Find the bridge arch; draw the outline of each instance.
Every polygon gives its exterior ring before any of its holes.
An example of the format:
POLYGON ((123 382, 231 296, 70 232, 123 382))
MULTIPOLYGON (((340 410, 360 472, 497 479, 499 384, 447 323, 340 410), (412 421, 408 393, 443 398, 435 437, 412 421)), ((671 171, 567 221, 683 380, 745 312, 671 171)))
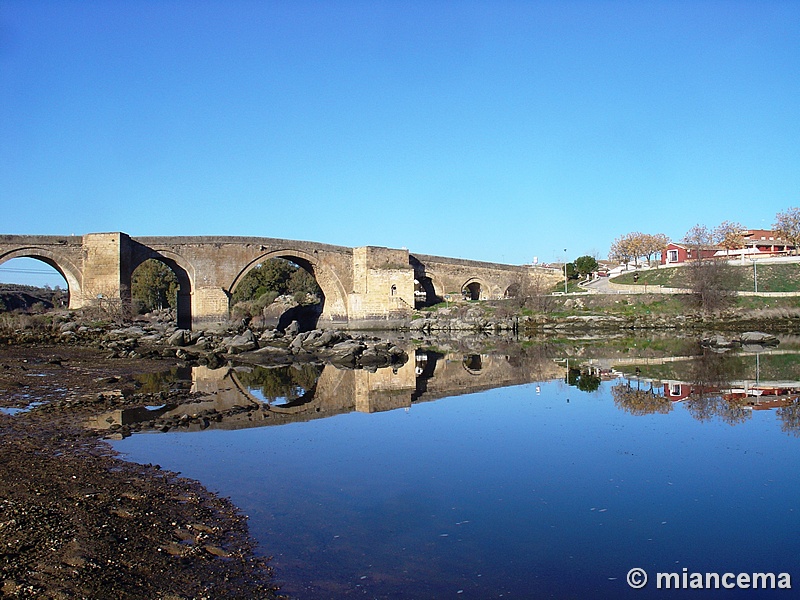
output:
POLYGON ((468 300, 478 300, 485 299, 489 287, 482 280, 476 277, 473 277, 464 282, 461 287, 461 292, 463 297, 468 300))
POLYGON ((156 249, 139 244, 132 255, 128 277, 128 285, 135 269, 149 259, 156 260, 164 264, 175 274, 179 285, 176 310, 177 320, 177 327, 184 329, 192 329, 192 292, 194 288, 194 267, 184 257, 173 251, 165 249, 156 249))
POLYGON ((469 355, 464 355, 462 361, 462 365, 465 371, 466 371, 471 375, 479 375, 483 368, 483 357, 479 354, 471 354, 469 355))
POLYGON ((31 258, 39 260, 53 268, 64 278, 67 283, 69 298, 69 309, 76 309, 83 306, 82 271, 66 257, 45 248, 29 246, 30 247, 22 247, 0 254, 0 265, 14 258, 31 258))
POLYGON ((445 286, 434 273, 428 272, 424 274, 415 274, 415 281, 415 306, 419 308, 427 306, 432 306, 444 300, 445 292, 445 286))
POLYGON ((347 320, 347 295, 342 284, 334 271, 322 263, 316 256, 316 251, 312 253, 296 249, 287 248, 262 253, 245 265, 234 278, 227 290, 228 296, 231 297, 242 280, 250 271, 260 264, 268 260, 278 258, 288 260, 296 264, 311 274, 315 279, 322 292, 322 312, 319 320, 347 320))

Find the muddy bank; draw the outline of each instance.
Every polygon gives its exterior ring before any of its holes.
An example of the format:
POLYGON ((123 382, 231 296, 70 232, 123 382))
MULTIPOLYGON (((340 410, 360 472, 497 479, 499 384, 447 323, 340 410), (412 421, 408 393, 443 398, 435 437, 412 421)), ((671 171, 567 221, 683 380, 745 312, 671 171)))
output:
POLYGON ((0 347, 0 556, 0 594, 7 598, 277 598, 268 562, 256 552, 248 532, 246 519, 227 499, 217 497, 196 482, 151 465, 137 465, 122 460, 81 423, 99 409, 111 409, 126 404, 125 392, 134 374, 145 370, 160 371, 170 366, 165 361, 117 359, 109 362, 98 350, 60 345, 56 347, 0 347))

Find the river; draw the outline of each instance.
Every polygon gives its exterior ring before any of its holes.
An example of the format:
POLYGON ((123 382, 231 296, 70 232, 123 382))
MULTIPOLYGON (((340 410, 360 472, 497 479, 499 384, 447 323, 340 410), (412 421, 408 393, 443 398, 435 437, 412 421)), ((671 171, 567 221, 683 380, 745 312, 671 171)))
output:
MULTIPOLYGON (((192 378, 192 389, 212 392, 202 407, 258 403, 260 408, 199 427, 133 435, 113 443, 129 460, 157 464, 192 478, 233 501, 249 518, 251 532, 264 552, 272 555, 278 583, 291 598, 644 598, 676 593, 657 588, 657 573, 698 574, 785 573, 800 587, 800 495, 798 403, 800 353, 763 349, 752 352, 632 358, 618 352, 610 359, 571 345, 569 353, 523 356, 415 351, 405 368, 373 372, 337 370, 331 367, 264 369, 250 365, 180 374, 192 378), (644 589, 632 589, 627 578, 632 568, 642 568, 651 580, 644 589)), ((748 597, 788 597, 785 590, 750 590, 739 592, 748 597)), ((703 595, 726 598, 739 590, 719 589, 703 595)), ((172 407, 149 407, 155 413, 172 407)))

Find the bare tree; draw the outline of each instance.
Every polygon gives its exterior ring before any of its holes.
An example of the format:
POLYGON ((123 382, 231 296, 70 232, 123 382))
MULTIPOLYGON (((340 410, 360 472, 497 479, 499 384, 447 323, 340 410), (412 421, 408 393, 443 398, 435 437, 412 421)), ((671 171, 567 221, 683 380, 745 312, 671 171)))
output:
POLYGON ((697 224, 691 228, 684 236, 682 240, 683 243, 693 249, 707 248, 713 245, 713 233, 704 225, 697 224))
POLYGON ((646 234, 639 232, 631 232, 617 238, 613 243, 610 249, 609 255, 609 259, 620 262, 627 265, 630 262, 634 262, 634 266, 638 266, 638 258, 647 257, 648 265, 653 255, 662 252, 666 247, 669 242, 669 238, 663 234, 646 234))
POLYGON ((777 415, 781 422, 781 430, 800 438, 800 399, 794 398, 789 405, 782 407, 777 410, 777 415))
POLYGON ((509 295, 513 300, 516 305, 520 308, 526 307, 537 311, 546 313, 551 311, 554 303, 554 299, 551 294, 553 285, 553 276, 545 274, 542 269, 533 269, 527 274, 520 274, 509 288, 509 295))
POLYGON ((744 246, 744 232, 747 230, 740 223, 727 221, 723 221, 720 225, 713 230, 712 235, 714 242, 726 250, 726 254, 730 254, 730 250, 739 249, 744 246))
POLYGON ((632 260, 624 236, 614 240, 609 250, 609 260, 621 263, 626 265, 632 260))
POLYGON ((637 265, 640 254, 640 241, 637 239, 641 234, 635 232, 626 234, 617 238, 612 244, 609 253, 609 259, 627 265, 632 261, 637 265))
POLYGON ((690 305, 707 313, 712 313, 726 308, 732 304, 742 283, 742 271, 724 261, 704 258, 693 261, 687 265, 686 270, 690 290, 689 301, 690 305))
POLYGON ((779 212, 776 216, 776 220, 773 226, 774 231, 776 235, 781 237, 788 243, 794 246, 793 252, 796 256, 800 242, 800 208, 794 207, 790 207, 784 212, 779 212))
POLYGON ((663 253, 670 242, 669 237, 664 234, 644 234, 643 236, 642 249, 643 255, 647 257, 648 263, 650 263, 653 255, 659 254, 663 253))

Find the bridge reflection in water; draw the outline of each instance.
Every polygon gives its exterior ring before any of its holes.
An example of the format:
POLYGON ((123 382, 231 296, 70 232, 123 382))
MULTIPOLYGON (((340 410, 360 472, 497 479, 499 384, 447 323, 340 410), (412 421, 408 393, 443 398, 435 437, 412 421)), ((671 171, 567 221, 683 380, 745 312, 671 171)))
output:
POLYGON ((140 423, 184 418, 185 424, 181 429, 191 431, 206 429, 239 429, 307 421, 353 412, 373 413, 409 407, 413 404, 491 389, 563 377, 563 368, 549 359, 511 362, 507 356, 482 354, 445 354, 417 350, 410 353, 410 359, 400 368, 383 368, 375 371, 342 369, 327 365, 303 365, 272 367, 242 365, 211 369, 201 366, 176 371, 176 376, 191 380, 191 392, 200 395, 185 403, 148 407, 142 406, 113 410, 91 419, 86 426, 95 429, 108 429, 140 423), (197 421, 196 416, 214 414, 216 418, 197 421))

